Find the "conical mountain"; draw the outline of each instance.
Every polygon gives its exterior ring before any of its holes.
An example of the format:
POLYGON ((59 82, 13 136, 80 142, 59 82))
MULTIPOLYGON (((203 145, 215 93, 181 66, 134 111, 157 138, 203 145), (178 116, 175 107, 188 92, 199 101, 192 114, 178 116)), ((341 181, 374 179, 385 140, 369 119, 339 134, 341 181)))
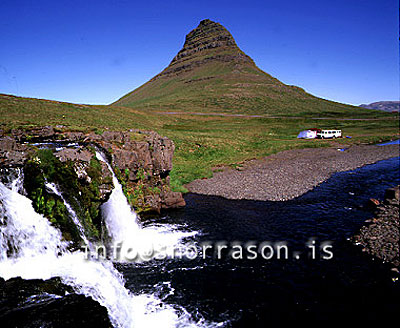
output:
POLYGON ((253 60, 238 47, 234 39, 227 29, 220 24, 207 19, 200 22, 198 26, 188 34, 183 47, 164 70, 143 85, 119 99, 113 104, 144 109, 165 111, 254 113, 293 115, 298 114, 342 111, 350 106, 327 101, 313 96, 298 87, 286 85, 257 67, 253 60))

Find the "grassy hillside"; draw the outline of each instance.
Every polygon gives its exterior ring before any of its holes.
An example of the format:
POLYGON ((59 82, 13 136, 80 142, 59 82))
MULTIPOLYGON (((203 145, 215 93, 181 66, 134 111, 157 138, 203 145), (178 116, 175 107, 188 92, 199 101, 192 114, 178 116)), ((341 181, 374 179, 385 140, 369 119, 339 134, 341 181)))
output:
POLYGON ((164 115, 117 106, 98 106, 80 105, 54 101, 18 97, 0 94, 0 130, 7 134, 11 128, 50 125, 62 125, 71 130, 94 131, 100 133, 106 129, 123 130, 134 128, 153 130, 172 139, 176 146, 174 161, 174 168, 171 174, 171 181, 176 190, 182 190, 182 185, 198 178, 212 176, 212 171, 223 165, 239 165, 243 161, 268 155, 285 149, 329 146, 333 143, 369 143, 399 137, 398 115, 373 111, 378 119, 372 120, 342 120, 338 119, 320 120, 305 118, 284 117, 280 118, 256 117, 246 117, 179 115, 164 115), (350 135, 354 138, 337 141, 321 140, 298 140, 296 137, 299 131, 310 127, 333 128, 342 128, 345 135, 350 135))
MULTIPOLYGON (((244 74, 232 72, 227 68, 225 73, 220 65, 213 63, 209 63, 192 71, 183 73, 178 76, 166 78, 162 77, 149 81, 114 104, 152 111, 182 111, 239 113, 302 116, 352 116, 357 108, 352 106, 336 103, 311 96, 299 88, 285 85, 267 74, 255 68, 247 70, 244 74)), ((358 115, 362 116, 372 114, 360 109, 358 115)))
POLYGON ((356 107, 342 104, 315 97, 298 87, 286 85, 257 67, 253 60, 248 56, 237 46, 233 37, 222 25, 205 19, 191 32, 187 36, 183 47, 167 68, 143 85, 119 99, 114 105, 125 106, 148 111, 216 112, 233 113, 267 114, 277 116, 341 117, 365 116, 374 114, 356 107))

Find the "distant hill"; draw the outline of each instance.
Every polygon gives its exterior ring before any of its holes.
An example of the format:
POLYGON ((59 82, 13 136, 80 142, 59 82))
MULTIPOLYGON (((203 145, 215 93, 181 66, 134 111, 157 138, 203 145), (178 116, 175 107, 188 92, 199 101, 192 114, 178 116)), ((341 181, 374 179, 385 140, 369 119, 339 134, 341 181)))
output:
POLYGON ((395 112, 393 111, 399 112, 400 108, 400 101, 379 101, 381 102, 376 102, 368 104, 362 104, 359 106, 365 108, 369 109, 380 110, 388 112, 395 112))
POLYGON ((338 114, 346 114, 351 115, 355 107, 321 99, 309 94, 299 87, 287 85, 258 68, 252 59, 241 50, 228 30, 220 24, 206 19, 187 35, 183 47, 164 70, 143 85, 124 96, 113 104, 122 106, 159 111, 174 111, 227 112, 284 115, 313 115, 334 116, 338 114))

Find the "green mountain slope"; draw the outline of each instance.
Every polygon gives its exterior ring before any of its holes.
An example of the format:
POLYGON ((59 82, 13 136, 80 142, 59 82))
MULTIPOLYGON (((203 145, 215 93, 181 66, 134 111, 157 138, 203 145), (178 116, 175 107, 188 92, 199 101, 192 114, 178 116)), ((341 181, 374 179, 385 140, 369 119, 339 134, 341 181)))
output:
POLYGON ((178 53, 167 68, 140 87, 124 96, 113 104, 151 110, 166 111, 177 111, 226 112, 289 115, 324 115, 333 116, 353 112, 354 107, 317 98, 298 87, 286 85, 257 67, 252 59, 241 50, 228 30, 218 23, 208 20, 202 20, 199 25, 187 35, 183 48, 178 53))

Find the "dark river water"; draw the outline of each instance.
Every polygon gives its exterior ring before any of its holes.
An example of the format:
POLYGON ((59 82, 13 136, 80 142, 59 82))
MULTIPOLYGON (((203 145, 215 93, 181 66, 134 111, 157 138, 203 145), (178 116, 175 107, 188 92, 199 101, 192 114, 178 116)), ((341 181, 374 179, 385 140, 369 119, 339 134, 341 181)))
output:
POLYGON ((236 200, 228 200, 224 198, 191 194, 185 196, 186 208, 169 213, 161 222, 184 225, 190 230, 200 231, 195 239, 198 244, 205 242, 223 242, 229 246, 233 242, 243 245, 251 241, 258 245, 263 242, 273 243, 285 241, 289 254, 288 258, 281 258, 233 259, 226 250, 218 259, 211 250, 204 259, 200 256, 193 260, 172 260, 120 266, 126 280, 126 286, 135 293, 153 292, 155 285, 166 303, 179 304, 193 314, 213 322, 225 322, 228 327, 264 327, 270 324, 295 323, 363 323, 380 322, 399 313, 400 307, 400 283, 392 280, 394 274, 387 265, 371 259, 346 240, 355 233, 372 214, 363 207, 369 198, 383 199, 385 189, 399 184, 399 157, 348 172, 338 173, 315 189, 296 199, 283 202, 236 200), (329 259, 324 259, 328 254, 320 248, 325 245, 331 245, 330 251, 333 257, 329 259), (307 243, 314 240, 314 248, 307 243))

